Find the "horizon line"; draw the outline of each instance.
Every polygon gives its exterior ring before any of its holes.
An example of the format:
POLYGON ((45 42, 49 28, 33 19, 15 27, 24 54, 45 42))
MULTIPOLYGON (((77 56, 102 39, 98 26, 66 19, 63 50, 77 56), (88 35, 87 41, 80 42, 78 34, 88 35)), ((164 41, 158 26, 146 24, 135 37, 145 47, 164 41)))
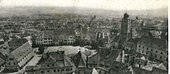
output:
POLYGON ((15 8, 28 7, 36 8, 37 7, 49 7, 56 8, 54 7, 59 8, 77 8, 88 9, 101 10, 115 11, 129 11, 138 10, 136 11, 141 10, 146 10, 144 11, 148 10, 152 10, 163 9, 167 9, 168 11, 168 6, 159 8, 149 9, 125 9, 127 10, 123 9, 117 10, 111 9, 97 8, 93 8, 83 7, 69 6, 0 6, 0 8, 15 8))

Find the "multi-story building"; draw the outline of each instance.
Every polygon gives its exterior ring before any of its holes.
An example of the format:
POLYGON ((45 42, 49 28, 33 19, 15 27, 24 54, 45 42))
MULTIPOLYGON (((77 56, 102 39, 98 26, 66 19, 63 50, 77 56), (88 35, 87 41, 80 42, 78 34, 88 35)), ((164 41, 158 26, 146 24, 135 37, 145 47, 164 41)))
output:
POLYGON ((72 45, 75 41, 75 36, 73 31, 67 31, 61 30, 63 31, 58 30, 57 32, 57 30, 51 31, 53 30, 48 30, 46 31, 40 32, 37 37, 36 36, 35 43, 38 45, 63 45, 61 44, 68 45, 72 45))
POLYGON ((26 67, 26 74, 71 74, 75 71, 75 67, 73 63, 71 62, 70 58, 64 55, 64 51, 59 51, 55 52, 51 52, 44 54, 43 55, 39 62, 38 62, 36 66, 30 66, 26 67))
MULTIPOLYGON (((123 64, 121 63, 125 61, 124 60, 122 56, 123 56, 123 52, 122 54, 121 50, 117 50, 113 49, 114 50, 100 50, 100 52, 96 54, 88 56, 87 63, 87 67, 90 68, 96 68, 99 73, 100 74, 111 74, 118 73, 118 71, 114 71, 115 68, 112 68, 118 65, 118 63, 121 67, 123 64)), ((119 70, 121 69, 116 69, 119 70)))
POLYGON ((154 59, 158 60, 159 61, 165 62, 166 61, 167 63, 168 59, 168 54, 167 50, 168 52, 167 47, 167 41, 162 39, 150 37, 143 36, 138 42, 137 45, 137 52, 141 53, 142 54, 146 55, 151 58, 154 59))
POLYGON ((129 50, 127 51, 132 50, 136 51, 137 47, 137 43, 139 39, 137 38, 135 39, 131 39, 127 40, 125 47, 125 50, 129 50))
POLYGON ((131 20, 129 18, 129 14, 125 13, 121 21, 121 30, 122 38, 124 38, 128 37, 129 34, 131 29, 130 28, 131 24, 131 20))
POLYGON ((121 30, 120 35, 119 46, 117 47, 121 48, 124 47, 125 43, 127 40, 127 39, 131 38, 131 32, 130 34, 131 30, 131 26, 130 28, 131 24, 131 20, 129 18, 129 14, 125 13, 121 21, 121 30))
POLYGON ((27 42, 25 43, 10 53, 7 57, 6 63, 5 64, 5 68, 3 72, 15 72, 20 71, 18 70, 25 66, 27 62, 31 59, 32 59, 32 58, 34 55, 34 53, 31 45, 27 42))
POLYGON ((0 51, 0 72, 4 70, 3 69, 5 68, 5 62, 6 58, 0 51))
POLYGON ((39 33, 36 39, 37 40, 35 40, 37 45, 49 45, 53 44, 53 42, 54 32, 49 30, 47 31, 45 31, 41 32, 43 31, 39 32, 39 33))

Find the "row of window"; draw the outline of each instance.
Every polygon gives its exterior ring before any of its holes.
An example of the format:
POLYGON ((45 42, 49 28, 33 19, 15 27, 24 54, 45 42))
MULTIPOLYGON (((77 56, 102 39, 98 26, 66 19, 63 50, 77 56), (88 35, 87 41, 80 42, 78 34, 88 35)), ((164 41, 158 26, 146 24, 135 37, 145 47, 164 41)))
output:
MULTIPOLYGON (((57 69, 51 70, 54 72, 60 72, 67 71, 71 71, 72 69, 73 68, 68 68, 66 69, 59 69, 55 70, 57 69)), ((41 73, 45 73, 44 69, 42 72, 41 70, 41 73)), ((50 70, 45 71, 48 73, 50 72, 50 70)))
MULTIPOLYGON (((54 41, 61 42, 65 41, 69 41, 73 42, 75 40, 54 40, 54 41)), ((43 40, 41 39, 37 39, 37 43, 43 40)), ((46 42, 44 43, 48 42, 50 41, 43 41, 46 42)), ((51 43, 52 41, 53 40, 50 40, 51 43)))
MULTIPOLYGON (((44 38, 44 40, 52 40, 53 38, 44 38)), ((62 39, 64 37, 54 37, 54 40, 56 38, 61 38, 62 39)), ((73 38, 71 35, 69 38, 73 38)), ((41 38, 42 38, 43 37, 38 37, 41 38)), ((43 39, 39 40, 41 41, 43 39)))
MULTIPOLYGON (((146 53, 147 54, 150 52, 148 51, 146 51, 146 53)), ((161 56, 163 53, 164 52, 160 52, 161 56)), ((142 51, 143 54, 145 51, 143 50, 142 51)), ((158 53, 158 51, 154 51, 157 53, 158 53)))
POLYGON ((13 66, 14 65, 16 65, 16 63, 14 62, 10 62, 8 64, 10 67, 11 65, 13 66), (13 65, 12 65, 12 64, 13 63, 13 65))
MULTIPOLYGON (((142 47, 140 45, 137 47, 142 47)), ((158 47, 161 47, 159 44, 158 47)), ((144 47, 143 46, 143 48, 144 48, 144 47)))
MULTIPOLYGON (((156 58, 162 60, 164 59, 162 58, 164 57, 155 55, 154 58, 156 58)), ((151 53, 152 58, 153 56, 151 53)))
MULTIPOLYGON (((147 52, 149 49, 150 48, 146 48, 147 52)), ((163 53, 164 52, 160 52, 161 56, 163 53)), ((156 53, 158 53, 157 49, 155 52, 156 53)), ((150 51, 153 51, 153 49, 150 49, 150 51)), ((143 50, 145 48, 143 45, 143 50)), ((140 46, 140 45, 139 44, 139 46, 140 46)), ((143 51, 142 52, 143 54, 143 51)))
POLYGON ((52 40, 54 38, 44 38, 44 40, 52 40))

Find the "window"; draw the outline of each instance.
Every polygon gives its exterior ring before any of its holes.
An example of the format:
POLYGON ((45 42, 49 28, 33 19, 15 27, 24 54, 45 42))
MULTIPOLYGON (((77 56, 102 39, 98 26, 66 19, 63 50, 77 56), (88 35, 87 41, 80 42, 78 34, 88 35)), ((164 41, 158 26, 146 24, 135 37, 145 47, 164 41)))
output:
POLYGON ((10 65, 10 62, 7 64, 10 65))
POLYGON ((148 54, 148 52, 145 53, 148 54))
POLYGON ((69 69, 66 69, 66 71, 69 71, 69 69))
POLYGON ((163 52, 160 53, 163 54, 163 52))
POLYGON ((46 71, 49 72, 49 70, 46 71))
POLYGON ((162 59, 162 56, 160 56, 160 59, 162 59))
POLYGON ((157 57, 157 55, 154 56, 157 57))
POLYGON ((55 72, 56 72, 56 70, 52 70, 55 72))
POLYGON ((47 67, 49 67, 49 64, 47 64, 47 67))
POLYGON ((156 52, 157 54, 157 51, 156 52))
POLYGON ((60 71, 58 68, 58 73, 60 71))
POLYGON ((15 60, 12 58, 8 59, 11 60, 15 60))
POLYGON ((148 48, 147 49, 148 51, 148 48))
POLYGON ((41 73, 44 73, 44 71, 41 71, 41 73))
POLYGON ((54 67, 54 64, 51 65, 54 67))
POLYGON ((144 53, 144 50, 142 50, 142 53, 144 53))
POLYGON ((92 65, 89 66, 92 67, 92 65))
POLYGON ((64 71, 64 69, 61 70, 64 71))

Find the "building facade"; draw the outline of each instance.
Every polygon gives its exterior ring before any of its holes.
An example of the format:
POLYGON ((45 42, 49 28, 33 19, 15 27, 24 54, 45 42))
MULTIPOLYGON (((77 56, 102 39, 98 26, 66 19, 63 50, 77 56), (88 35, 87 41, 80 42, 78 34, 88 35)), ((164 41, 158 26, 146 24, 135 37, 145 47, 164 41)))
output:
POLYGON ((5 68, 3 72, 17 72, 18 71, 27 64, 28 60, 29 62, 31 58, 32 59, 34 55, 34 53, 31 45, 27 42, 25 43, 10 53, 7 57, 7 59, 5 64, 5 68))
POLYGON ((153 59, 164 62, 164 61, 168 61, 168 52, 166 51, 168 51, 167 47, 167 43, 166 40, 156 38, 150 37, 148 37, 144 36, 144 38, 143 36, 137 44, 137 52, 141 53, 142 54, 146 55, 152 59, 153 59))
POLYGON ((52 52, 44 54, 40 60, 37 64, 36 66, 27 66, 26 70, 26 74, 71 74, 75 71, 74 64, 71 63, 73 62, 71 62, 69 57, 67 57, 64 55, 64 51, 58 51, 56 52, 52 52))

